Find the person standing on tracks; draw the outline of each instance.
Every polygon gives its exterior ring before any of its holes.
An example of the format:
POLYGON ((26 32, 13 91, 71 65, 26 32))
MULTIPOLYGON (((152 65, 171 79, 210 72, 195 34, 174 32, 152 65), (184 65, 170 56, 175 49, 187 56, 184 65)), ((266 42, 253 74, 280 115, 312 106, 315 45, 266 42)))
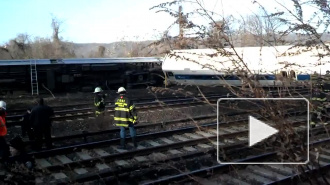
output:
POLYGON ((126 91, 124 87, 120 87, 118 90, 119 97, 116 98, 114 102, 115 102, 115 110, 114 121, 114 125, 120 127, 120 146, 118 146, 118 149, 126 149, 126 145, 125 141, 126 135, 126 128, 128 127, 129 129, 131 138, 134 145, 134 148, 137 148, 136 133, 134 125, 138 124, 137 123, 137 116, 135 108, 135 106, 130 99, 126 97, 126 91))
POLYGON ((104 117, 105 107, 105 95, 102 93, 103 91, 100 87, 96 87, 94 91, 95 96, 94 99, 94 105, 96 109, 95 112, 95 116, 98 117, 99 115, 103 115, 104 117))
POLYGON ((47 149, 51 149, 52 147, 51 132, 51 118, 53 117, 54 113, 53 109, 50 107, 46 105, 44 105, 44 99, 40 98, 37 106, 32 109, 30 117, 31 125, 32 123, 35 135, 35 138, 34 149, 39 150, 42 148, 42 140, 44 136, 47 148, 47 149))
POLYGON ((5 136, 7 135, 6 118, 6 104, 4 101, 0 101, 0 154, 2 161, 0 162, 5 163, 6 163, 10 155, 10 151, 9 146, 6 141, 5 136))
POLYGON ((22 136, 25 137, 26 135, 26 133, 29 139, 30 140, 34 140, 34 133, 31 122, 30 121, 31 109, 33 109, 29 107, 26 112, 23 116, 22 121, 22 127, 21 125, 22 132, 22 136))

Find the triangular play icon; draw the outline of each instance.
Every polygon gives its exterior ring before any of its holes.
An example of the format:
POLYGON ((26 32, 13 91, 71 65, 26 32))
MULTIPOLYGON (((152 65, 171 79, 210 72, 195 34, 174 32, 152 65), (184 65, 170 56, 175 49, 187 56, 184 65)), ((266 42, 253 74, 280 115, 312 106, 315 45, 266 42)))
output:
POLYGON ((249 116, 249 147, 250 147, 263 140, 277 133, 278 131, 278 130, 264 123, 257 119, 252 116, 249 116))

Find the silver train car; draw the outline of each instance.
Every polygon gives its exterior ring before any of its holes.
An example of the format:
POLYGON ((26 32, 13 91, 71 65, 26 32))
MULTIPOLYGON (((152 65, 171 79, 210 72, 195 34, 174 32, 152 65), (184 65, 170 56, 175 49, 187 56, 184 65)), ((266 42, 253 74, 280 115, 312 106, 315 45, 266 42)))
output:
POLYGON ((233 86, 241 86, 245 84, 246 79, 251 80, 255 85, 265 87, 283 86, 285 84, 292 86, 297 86, 308 83, 311 79, 312 74, 324 75, 330 71, 329 57, 324 57, 320 58, 318 54, 320 53, 322 48, 315 48, 308 51, 301 52, 302 49, 294 48, 291 46, 279 46, 277 47, 245 47, 232 49, 226 48, 220 52, 210 49, 176 50, 171 51, 164 59, 162 65, 162 69, 165 74, 167 84, 191 85, 206 86, 222 86, 226 85, 233 86))

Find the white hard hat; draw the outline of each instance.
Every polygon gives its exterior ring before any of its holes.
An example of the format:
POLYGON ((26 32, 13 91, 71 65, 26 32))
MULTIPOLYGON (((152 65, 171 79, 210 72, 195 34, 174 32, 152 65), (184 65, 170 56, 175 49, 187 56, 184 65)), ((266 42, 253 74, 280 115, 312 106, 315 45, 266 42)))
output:
POLYGON ((121 87, 119 88, 117 93, 126 92, 126 89, 123 87, 121 87))
POLYGON ((99 87, 96 87, 94 93, 97 93, 102 91, 103 90, 99 87))
POLYGON ((2 101, 0 101, 0 108, 4 109, 5 111, 6 109, 6 102, 2 101))

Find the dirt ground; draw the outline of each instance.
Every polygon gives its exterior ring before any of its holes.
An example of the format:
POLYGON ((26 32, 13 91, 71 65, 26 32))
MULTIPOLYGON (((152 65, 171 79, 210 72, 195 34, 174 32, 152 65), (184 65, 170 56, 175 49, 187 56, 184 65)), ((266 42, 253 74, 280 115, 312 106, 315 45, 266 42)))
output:
MULTIPOLYGON (((93 117, 68 120, 64 121, 57 121, 53 122, 52 135, 55 136, 62 136, 82 133, 84 131, 93 132, 113 128, 112 122, 113 118, 111 114, 107 113, 104 118, 97 118, 93 117)), ((208 105, 204 105, 202 106, 196 106, 188 108, 178 109, 173 109, 167 108, 151 111, 142 111, 138 113, 139 121, 141 124, 146 123, 154 123, 163 121, 167 121, 175 119, 187 118, 197 116, 216 114, 216 107, 208 105)), ((173 87, 168 89, 160 88, 136 89, 128 90, 127 96, 132 99, 168 97, 185 96, 196 96, 202 93, 207 94, 226 94, 227 92, 220 88, 205 88, 200 91, 194 87, 173 87)), ((50 95, 41 95, 45 100, 46 104, 53 106, 59 106, 83 103, 90 103, 93 107, 93 93, 67 93, 65 94, 54 94, 55 98, 50 95)), ((33 97, 29 95, 14 95, 1 98, 7 102, 7 109, 20 109, 35 105, 38 97, 33 97)), ((14 137, 16 135, 21 134, 21 128, 17 126, 8 129, 8 134, 10 138, 14 137)), ((112 101, 117 96, 116 91, 104 91, 108 95, 106 101, 112 101)))

